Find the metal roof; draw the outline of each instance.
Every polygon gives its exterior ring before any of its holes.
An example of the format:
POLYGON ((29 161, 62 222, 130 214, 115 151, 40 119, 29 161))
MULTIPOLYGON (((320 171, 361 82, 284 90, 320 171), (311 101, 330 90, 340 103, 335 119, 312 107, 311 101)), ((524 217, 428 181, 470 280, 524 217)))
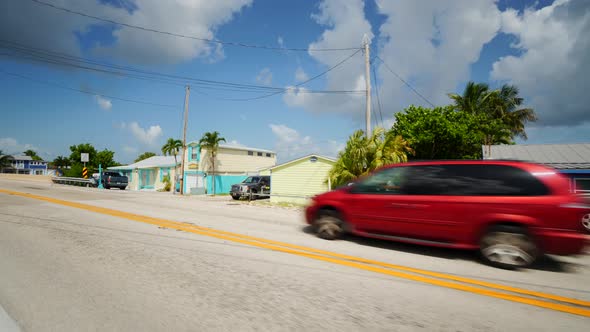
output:
POLYGON ((313 157, 314 157, 325 160, 329 162, 334 163, 336 162, 336 159, 329 157, 324 156, 317 154, 309 154, 292 160, 270 167, 264 169, 275 169, 290 164, 295 163, 299 161, 313 157))
POLYGON ((14 158, 14 160, 31 161, 33 160, 31 156, 23 155, 13 155, 10 157, 14 158))
MULTIPOLYGON (((256 148, 238 145, 226 144, 219 144, 219 148, 236 150, 247 151, 261 152, 268 153, 275 153, 274 151, 265 149, 256 148)), ((188 145, 199 145, 199 141, 192 141, 188 143, 186 144, 188 145)))
POLYGON ((559 169, 590 169, 590 143, 579 143, 575 144, 534 144, 512 145, 502 145, 482 146, 484 159, 488 160, 493 159, 509 159, 532 162, 549 166, 559 169))
MULTIPOLYGON (((152 156, 152 157, 139 161, 139 162, 127 165, 110 167, 107 169, 116 170, 127 170, 148 168, 165 167, 174 167, 175 162, 174 161, 174 156, 152 156)), ((180 164, 181 158, 177 156, 177 164, 180 164)))

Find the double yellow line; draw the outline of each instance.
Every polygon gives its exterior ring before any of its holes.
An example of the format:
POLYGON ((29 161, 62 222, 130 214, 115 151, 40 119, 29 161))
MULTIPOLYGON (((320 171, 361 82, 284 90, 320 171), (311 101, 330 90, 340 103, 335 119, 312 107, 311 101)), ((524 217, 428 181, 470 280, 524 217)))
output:
POLYGON ((587 317, 590 317, 590 302, 572 298, 487 282, 479 280, 398 265, 297 245, 225 231, 174 221, 146 216, 105 208, 26 193, 0 189, 0 193, 24 197, 126 219, 167 228, 185 231, 196 234, 286 253, 367 271, 457 290, 506 300, 587 317))

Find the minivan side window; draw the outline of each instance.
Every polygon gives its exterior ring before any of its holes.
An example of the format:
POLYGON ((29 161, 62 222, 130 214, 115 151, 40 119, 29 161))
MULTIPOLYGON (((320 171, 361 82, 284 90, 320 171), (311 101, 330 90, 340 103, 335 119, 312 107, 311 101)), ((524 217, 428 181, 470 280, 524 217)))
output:
POLYGON ((540 181, 528 172, 516 167, 505 165, 481 164, 446 164, 442 165, 415 166, 411 167, 408 175, 410 179, 404 188, 405 192, 410 195, 440 195, 463 196, 540 196, 549 194, 549 189, 540 181))
POLYGON ((351 190, 350 193, 369 194, 387 194, 394 195, 403 193, 401 189, 406 179, 405 175, 407 167, 394 167, 384 169, 375 173, 356 183, 351 190))

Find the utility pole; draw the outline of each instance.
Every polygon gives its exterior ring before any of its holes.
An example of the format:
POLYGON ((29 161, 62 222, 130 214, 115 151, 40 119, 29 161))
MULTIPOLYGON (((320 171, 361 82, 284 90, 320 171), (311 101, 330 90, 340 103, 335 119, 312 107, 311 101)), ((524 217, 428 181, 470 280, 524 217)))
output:
POLYGON ((182 159, 181 166, 180 189, 180 195, 184 195, 184 183, 185 179, 184 178, 185 156, 186 150, 187 152, 186 145, 186 135, 188 116, 188 109, 190 90, 190 86, 186 84, 185 91, 184 114, 183 137, 183 144, 182 159))
POLYGON ((370 66, 370 57, 369 38, 366 33, 363 37, 363 42, 365 57, 365 69, 366 91, 366 112, 365 116, 366 120, 366 138, 370 137, 371 133, 371 89, 370 66))

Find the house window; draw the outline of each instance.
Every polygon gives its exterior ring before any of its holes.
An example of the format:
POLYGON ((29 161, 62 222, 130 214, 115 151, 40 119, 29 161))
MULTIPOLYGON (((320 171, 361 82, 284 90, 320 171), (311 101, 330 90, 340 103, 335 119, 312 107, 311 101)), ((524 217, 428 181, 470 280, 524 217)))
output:
POLYGON ((194 146, 191 150, 191 160, 195 160, 197 159, 197 155, 198 149, 195 149, 194 146))
POLYGON ((257 152, 257 156, 263 156, 263 153, 261 152, 257 152))
POLYGON ((248 155, 251 156, 253 156, 254 155, 253 151, 248 151, 248 155))
POLYGON ((161 183, 163 181, 165 176, 169 176, 170 172, 170 169, 168 168, 161 168, 160 171, 160 179, 161 183))

